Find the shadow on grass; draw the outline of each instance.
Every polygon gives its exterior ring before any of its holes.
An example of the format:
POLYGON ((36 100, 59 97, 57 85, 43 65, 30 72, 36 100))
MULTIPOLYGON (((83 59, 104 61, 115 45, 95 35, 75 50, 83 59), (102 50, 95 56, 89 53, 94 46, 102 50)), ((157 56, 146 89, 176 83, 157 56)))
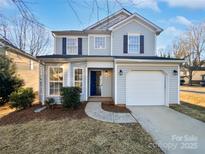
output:
POLYGON ((84 110, 86 103, 83 103, 79 108, 74 110, 72 109, 66 109, 62 107, 60 107, 52 109, 46 109, 38 113, 34 113, 34 110, 42 106, 40 104, 36 104, 29 108, 22 110, 12 112, 0 118, 0 126, 11 124, 19 124, 26 123, 33 120, 37 119, 42 120, 58 120, 66 118, 71 119, 79 119, 86 118, 87 116, 84 110))
POLYGON ((204 107, 197 105, 186 102, 182 101, 180 102, 182 106, 183 105, 184 105, 197 110, 204 111, 205 114, 205 107, 204 107))
POLYGON ((176 104, 170 105, 170 109, 171 108, 177 111, 185 114, 191 117, 199 120, 203 122, 205 122, 205 108, 197 105, 192 104, 185 102, 181 102, 181 104, 176 104))

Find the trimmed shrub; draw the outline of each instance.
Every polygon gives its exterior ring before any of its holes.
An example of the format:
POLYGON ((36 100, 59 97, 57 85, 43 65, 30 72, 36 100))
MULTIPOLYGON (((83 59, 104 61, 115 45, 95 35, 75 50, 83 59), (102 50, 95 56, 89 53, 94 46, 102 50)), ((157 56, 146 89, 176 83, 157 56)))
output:
POLYGON ((10 106, 11 108, 24 109, 28 107, 31 107, 33 100, 34 102, 35 96, 35 95, 32 88, 21 88, 16 91, 11 93, 10 98, 10 106))
POLYGON ((47 98, 45 101, 45 105, 47 106, 54 105, 56 103, 54 98, 47 98))
POLYGON ((81 89, 77 87, 62 87, 61 90, 61 102, 64 107, 69 108, 70 108, 70 107, 74 109, 78 108, 81 102, 80 101, 80 95, 81 89))

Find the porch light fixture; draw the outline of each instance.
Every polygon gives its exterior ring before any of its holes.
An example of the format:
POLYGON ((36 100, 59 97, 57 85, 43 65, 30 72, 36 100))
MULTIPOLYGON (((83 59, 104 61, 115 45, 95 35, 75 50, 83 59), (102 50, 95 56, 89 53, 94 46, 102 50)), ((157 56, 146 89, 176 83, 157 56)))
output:
POLYGON ((120 77, 121 76, 123 75, 123 71, 121 69, 119 72, 120 77))
POLYGON ((174 76, 178 75, 178 71, 177 70, 173 70, 173 75, 176 75, 174 76))
POLYGON ((108 77, 109 75, 109 74, 108 70, 105 70, 105 77, 108 77))

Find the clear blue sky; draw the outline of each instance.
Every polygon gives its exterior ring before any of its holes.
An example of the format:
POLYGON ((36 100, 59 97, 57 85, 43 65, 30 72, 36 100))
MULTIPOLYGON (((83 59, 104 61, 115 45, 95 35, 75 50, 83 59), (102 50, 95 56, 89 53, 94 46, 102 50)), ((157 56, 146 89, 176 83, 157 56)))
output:
MULTIPOLYGON (((136 12, 140 14, 153 22, 164 29, 164 31, 158 38, 157 44, 157 48, 165 48, 190 25, 205 21, 205 0, 108 0, 109 3, 110 13, 112 13, 124 7, 131 12, 136 12)), ((51 30, 59 30, 80 29, 84 28, 97 21, 98 20, 97 15, 96 3, 93 3, 93 0, 26 0, 27 4, 38 19, 42 23, 51 30), (69 1, 76 12, 79 19, 71 8, 69 4, 69 1)), ((16 13, 15 7, 8 3, 9 0, 0 0, 0 10, 7 14, 9 16, 14 16, 16 13)), ((108 15, 106 4, 107 0, 97 0, 100 8, 99 11, 99 19, 100 19, 108 15)))

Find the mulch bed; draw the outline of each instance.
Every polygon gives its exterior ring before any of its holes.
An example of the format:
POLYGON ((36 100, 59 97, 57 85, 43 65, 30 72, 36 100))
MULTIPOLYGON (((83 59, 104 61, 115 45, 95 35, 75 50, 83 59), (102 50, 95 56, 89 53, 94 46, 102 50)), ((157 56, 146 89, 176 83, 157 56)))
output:
POLYGON ((122 106, 116 106, 116 105, 105 102, 102 102, 102 109, 109 112, 124 113, 130 113, 130 112, 126 107, 122 106))
POLYGON ((72 109, 66 109, 62 107, 55 107, 52 109, 46 109, 38 113, 34 113, 34 110, 41 107, 41 105, 40 104, 36 104, 31 107, 24 110, 16 111, 12 112, 9 114, 0 118, 0 126, 10 124, 20 124, 28 122, 36 119, 45 120, 57 120, 65 118, 76 119, 86 118, 87 116, 85 113, 84 109, 86 105, 86 103, 82 103, 79 108, 74 110, 72 109))

